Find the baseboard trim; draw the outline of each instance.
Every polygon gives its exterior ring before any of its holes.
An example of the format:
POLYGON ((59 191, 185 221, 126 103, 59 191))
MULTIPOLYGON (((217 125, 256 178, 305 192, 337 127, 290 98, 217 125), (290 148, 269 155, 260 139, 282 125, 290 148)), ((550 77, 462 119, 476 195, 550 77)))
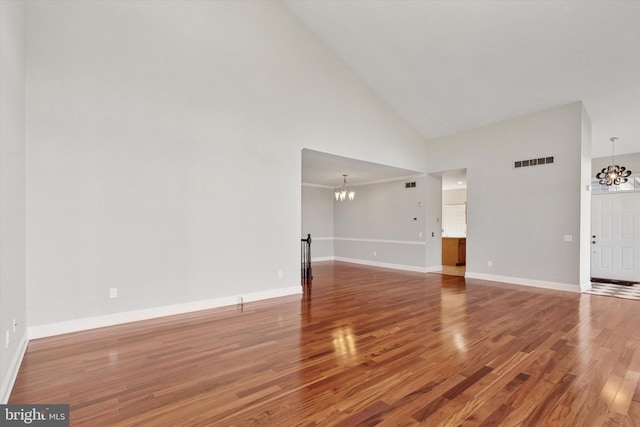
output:
POLYGON ((241 294, 211 299, 159 307, 116 313, 105 315, 71 320, 28 327, 28 336, 30 340, 81 331, 138 321, 222 307, 236 305, 240 297, 245 303, 292 295, 301 294, 302 290, 300 286, 292 286, 245 294, 241 294))
POLYGON ((493 275, 481 273, 476 273, 467 271, 465 274, 465 278, 469 278, 493 281, 512 284, 532 287, 578 293, 582 292, 580 286, 562 283, 520 278, 507 276, 493 275))
POLYGON ((366 260, 340 257, 334 257, 334 260, 337 261, 357 264, 378 267, 385 268, 415 272, 426 273, 440 270, 442 266, 427 267, 423 267, 406 265, 389 263, 378 262, 366 260))
POLYGON ((334 237, 333 240, 336 241, 347 241, 352 242, 371 243, 394 244, 400 244, 413 245, 426 246, 426 241, 420 241, 398 240, 376 239, 358 238, 338 237, 334 237))
POLYGON ((333 256, 327 256, 325 257, 312 257, 311 260, 312 264, 314 262, 331 261, 332 261, 336 258, 333 256))
POLYGON ((0 404, 7 404, 17 376, 28 345, 28 339, 26 334, 19 343, 19 348, 9 366, 7 374, 2 383, 0 390, 0 404))

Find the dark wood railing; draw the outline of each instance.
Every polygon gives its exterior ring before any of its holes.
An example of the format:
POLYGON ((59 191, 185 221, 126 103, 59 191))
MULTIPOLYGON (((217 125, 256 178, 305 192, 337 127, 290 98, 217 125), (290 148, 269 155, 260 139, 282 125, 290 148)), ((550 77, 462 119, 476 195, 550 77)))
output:
POLYGON ((310 234, 308 234, 306 239, 301 239, 301 279, 308 279, 312 278, 311 255, 311 245, 312 239, 310 234))

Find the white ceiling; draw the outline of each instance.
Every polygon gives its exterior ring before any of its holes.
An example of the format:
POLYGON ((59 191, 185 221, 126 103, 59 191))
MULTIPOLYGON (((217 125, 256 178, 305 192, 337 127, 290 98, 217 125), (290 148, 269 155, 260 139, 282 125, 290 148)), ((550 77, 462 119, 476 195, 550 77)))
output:
POLYGON ((371 86, 384 99, 426 138, 431 139, 576 101, 583 101, 593 125, 593 158, 611 155, 610 136, 619 136, 615 154, 640 152, 640 1, 595 0, 591 1, 499 1, 476 0, 440 1, 380 0, 342 1, 320 0, 309 1, 285 0, 288 7, 371 86))
MULTIPOLYGON (((340 187, 343 183, 343 174, 347 174, 347 183, 354 186, 387 181, 410 180, 423 175, 425 173, 354 159, 311 150, 305 148, 302 152, 302 183, 330 187, 340 187)), ((467 187, 466 169, 442 172, 442 190, 462 189, 467 187)))
POLYGON ((347 174, 347 183, 353 185, 357 185, 390 180, 398 180, 402 178, 409 178, 424 175, 417 171, 408 170, 329 154, 307 149, 302 150, 302 182, 308 184, 320 185, 332 187, 342 186, 343 182, 343 174, 347 174))
POLYGON ((463 189, 467 187, 467 180, 466 169, 461 169, 459 170, 454 170, 441 174, 442 178, 442 190, 448 190, 463 189))

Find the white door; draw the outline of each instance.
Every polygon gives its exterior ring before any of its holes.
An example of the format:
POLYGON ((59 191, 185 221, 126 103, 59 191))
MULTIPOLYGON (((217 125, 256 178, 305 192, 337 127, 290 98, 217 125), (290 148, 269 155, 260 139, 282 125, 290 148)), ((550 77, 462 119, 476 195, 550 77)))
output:
POLYGON ((591 277, 600 278, 640 282, 640 192, 614 193, 592 194, 591 277))
POLYGON ((443 237, 466 237, 466 205, 445 205, 443 211, 443 237))

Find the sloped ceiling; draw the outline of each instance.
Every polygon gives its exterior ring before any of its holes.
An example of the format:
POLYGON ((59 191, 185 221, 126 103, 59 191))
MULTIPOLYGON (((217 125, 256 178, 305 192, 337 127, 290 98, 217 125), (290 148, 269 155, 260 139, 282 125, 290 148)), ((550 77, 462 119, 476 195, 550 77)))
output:
POLYGON ((593 158, 611 155, 610 137, 617 135, 616 154, 640 152, 640 1, 595 0, 591 1, 509 1, 465 0, 451 1, 368 0, 354 1, 316 0, 311 1, 289 0, 284 3, 313 31, 348 64, 383 98, 427 139, 431 139, 576 101, 583 101, 593 125, 593 158))

